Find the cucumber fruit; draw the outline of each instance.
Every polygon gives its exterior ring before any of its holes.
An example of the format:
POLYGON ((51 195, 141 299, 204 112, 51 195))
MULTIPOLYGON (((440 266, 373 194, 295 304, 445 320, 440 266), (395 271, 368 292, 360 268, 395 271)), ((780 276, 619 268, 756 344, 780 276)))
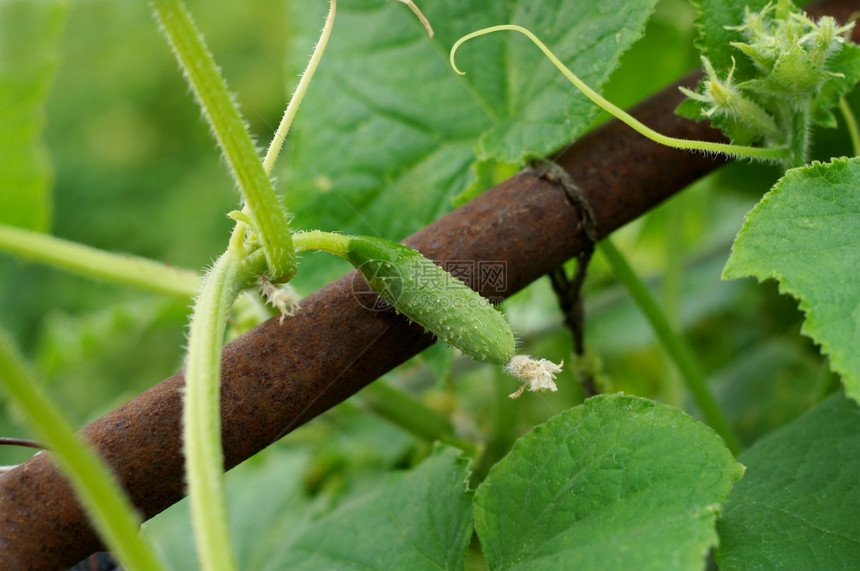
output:
POLYGON ((466 284, 415 250, 404 245, 374 237, 357 236, 349 238, 346 257, 358 270, 377 293, 397 311, 436 335, 439 339, 478 360, 503 365, 508 364, 515 355, 515 339, 510 326, 500 311, 466 284))

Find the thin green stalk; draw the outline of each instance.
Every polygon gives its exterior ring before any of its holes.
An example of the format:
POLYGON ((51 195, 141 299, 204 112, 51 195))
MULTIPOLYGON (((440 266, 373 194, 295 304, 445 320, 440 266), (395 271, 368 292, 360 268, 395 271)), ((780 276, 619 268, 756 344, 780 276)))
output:
POLYGON ((152 0, 154 11, 181 67, 200 104, 206 118, 236 180, 254 225, 255 234, 265 253, 270 281, 277 283, 286 282, 295 274, 297 264, 287 214, 278 201, 271 182, 262 164, 249 132, 202 36, 196 28, 188 12, 180 0, 152 0))
POLYGON ((317 230, 294 233, 294 246, 298 252, 309 250, 323 250, 341 257, 346 257, 349 243, 351 236, 317 230))
POLYGON ((543 42, 527 29, 516 25, 498 25, 475 31, 460 38, 452 47, 450 53, 450 64, 457 74, 466 75, 456 66, 455 59, 456 52, 462 44, 476 37, 499 31, 513 31, 521 33, 531 40, 572 84, 594 103, 642 135, 662 145, 683 150, 697 150, 763 160, 782 160, 788 157, 788 148, 765 148, 681 139, 667 136, 653 130, 601 96, 582 81, 555 56, 543 42))
POLYGON ((451 442, 453 434, 453 427, 449 419, 444 415, 430 408, 422 402, 405 392, 395 388, 381 381, 377 381, 367 386, 361 393, 362 398, 374 412, 410 433, 431 442, 438 440, 451 442))
POLYGON ((845 97, 841 97, 840 100, 840 110, 843 116, 851 139, 853 152, 854 156, 860 156, 860 129, 858 126, 856 118, 845 97))
POLYGON ((264 171, 268 174, 271 172, 300 105, 322 57, 328 42, 334 22, 336 9, 336 0, 330 0, 330 9, 319 40, 295 91, 289 102, 281 121, 271 142, 263 162, 264 171))
MULTIPOLYGON (((667 205, 668 215, 667 222, 666 251, 667 263, 663 278, 662 286, 664 314, 666 314, 672 328, 676 330, 680 328, 680 321, 677 317, 680 313, 681 288, 683 271, 683 206, 682 201, 685 195, 681 195, 674 201, 667 205)), ((676 369, 670 366, 667 370, 663 386, 663 395, 667 403, 677 407, 682 406, 683 386, 676 369)))
POLYGON ((428 34, 428 36, 432 38, 434 36, 434 32, 432 27, 429 21, 413 1, 414 0, 396 0, 402 3, 407 5, 423 26, 428 34))
POLYGON ((684 339, 672 327, 667 316, 646 287, 630 266, 625 258, 608 237, 596 245, 609 263, 615 276, 626 288, 648 321, 677 367, 693 397, 708 423, 724 440, 728 448, 736 455, 740 450, 740 443, 734 431, 707 386, 705 378, 691 349, 684 339))
POLYGON ((0 224, 0 249, 25 259, 41 262, 92 278, 166 294, 189 298, 195 296, 200 286, 200 277, 196 272, 175 267, 130 255, 115 254, 48 235, 19 228, 0 224))
MULTIPOLYGON (((249 286, 264 267, 261 259, 249 261, 235 239, 231 239, 231 245, 217 261, 204 279, 200 294, 196 302, 190 325, 185 380, 183 420, 186 474, 190 498, 192 523, 197 551, 202 570, 232 571, 236 568, 236 560, 231 546, 223 487, 223 454, 221 440, 220 409, 220 372, 221 352, 229 309, 243 288, 249 286)), ((244 233, 244 226, 240 223, 234 232, 234 238, 244 233)))
POLYGON ((57 409, 41 391, 34 375, 14 349, 11 340, 0 331, 0 379, 41 440, 49 447, 60 468, 67 476, 94 526, 107 545, 114 553, 126 570, 157 571, 165 568, 151 546, 139 533, 140 521, 134 508, 111 472, 98 455, 76 435, 57 409))

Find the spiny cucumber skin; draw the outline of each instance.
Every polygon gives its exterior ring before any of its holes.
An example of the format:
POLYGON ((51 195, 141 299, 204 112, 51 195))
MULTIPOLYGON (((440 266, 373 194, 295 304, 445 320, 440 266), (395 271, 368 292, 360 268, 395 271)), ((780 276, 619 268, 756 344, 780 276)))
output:
POLYGON ((374 290, 398 311, 436 335, 439 339, 478 360, 503 365, 509 362, 515 352, 515 340, 510 326, 503 316, 475 291, 418 252, 404 245, 373 237, 358 236, 350 239, 346 257, 362 274, 374 290))

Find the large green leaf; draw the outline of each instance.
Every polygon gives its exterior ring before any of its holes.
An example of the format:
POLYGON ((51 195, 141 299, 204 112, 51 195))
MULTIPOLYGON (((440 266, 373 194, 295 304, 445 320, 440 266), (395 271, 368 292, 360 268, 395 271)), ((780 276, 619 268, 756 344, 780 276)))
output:
POLYGON ((836 159, 827 165, 817 162, 805 167, 790 170, 749 214, 735 242, 723 274, 728 280, 751 275, 761 280, 773 278, 778 281, 780 289, 799 299, 806 318, 802 331, 816 341, 830 358, 832 368, 842 376, 849 397, 860 399, 860 352, 857 348, 860 337, 860 207, 860 159, 836 159))
POLYGON ((715 520, 720 505, 743 470, 713 430, 673 408, 636 397, 610 394, 589 399, 584 405, 562 413, 520 438, 508 456, 494 467, 475 495, 475 524, 491 569, 701 569, 709 549, 716 544, 715 520))
POLYGON ((266 569, 340 569, 463 569, 467 547, 472 534, 472 494, 467 488, 468 462, 456 449, 440 445, 422 464, 407 473, 389 475, 378 488, 355 501, 342 506, 313 524, 293 543, 283 545, 286 549, 269 560, 266 569))
MULTIPOLYGON (((447 0, 419 3, 437 32, 431 40, 406 6, 381 0, 353 0, 340 4, 332 39, 293 129, 290 170, 283 173, 285 200, 298 226, 373 235, 398 240, 450 210, 451 200, 474 180, 476 163, 522 163, 526 158, 543 155, 575 139, 589 124, 597 109, 569 85, 534 46, 519 34, 505 33, 473 40, 459 51, 457 62, 467 75, 458 77, 449 66, 448 51, 458 38, 481 27, 512 22, 531 28, 590 85, 599 88, 617 65, 620 55, 641 34, 655 0, 553 0, 537 3, 530 0, 447 0)), ((292 70, 302 69, 323 20, 327 2, 292 2, 291 21, 295 27, 292 70)))
POLYGON ((717 528, 721 539, 716 561, 725 569, 854 569, 860 559, 860 499, 856 476, 860 470, 860 410, 855 402, 837 393, 809 413, 762 440, 738 458, 748 467, 747 476, 733 488, 717 528))
POLYGON ((67 3, 62 1, 2 0, 0 4, 0 222, 36 230, 47 230, 50 220, 50 197, 51 173, 46 153, 41 144, 40 137, 44 122, 43 109, 56 64, 56 50, 67 12, 67 3))

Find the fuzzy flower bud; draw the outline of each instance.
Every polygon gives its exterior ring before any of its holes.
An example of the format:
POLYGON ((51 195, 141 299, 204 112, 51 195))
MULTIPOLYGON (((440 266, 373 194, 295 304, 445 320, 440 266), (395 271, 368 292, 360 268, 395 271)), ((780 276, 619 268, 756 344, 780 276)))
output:
POLYGON ((267 302, 278 310, 280 314, 279 323, 283 323, 284 318, 295 314, 299 307, 300 298, 297 292, 290 284, 274 285, 264 277, 260 275, 260 285, 262 293, 267 302))
POLYGON ((509 398, 517 398, 526 390, 537 392, 542 392, 547 390, 555 392, 557 387, 554 381, 555 375, 560 372, 563 362, 557 365, 546 359, 536 360, 526 355, 515 355, 505 367, 506 372, 518 378, 523 384, 517 391, 511 394, 509 398))

